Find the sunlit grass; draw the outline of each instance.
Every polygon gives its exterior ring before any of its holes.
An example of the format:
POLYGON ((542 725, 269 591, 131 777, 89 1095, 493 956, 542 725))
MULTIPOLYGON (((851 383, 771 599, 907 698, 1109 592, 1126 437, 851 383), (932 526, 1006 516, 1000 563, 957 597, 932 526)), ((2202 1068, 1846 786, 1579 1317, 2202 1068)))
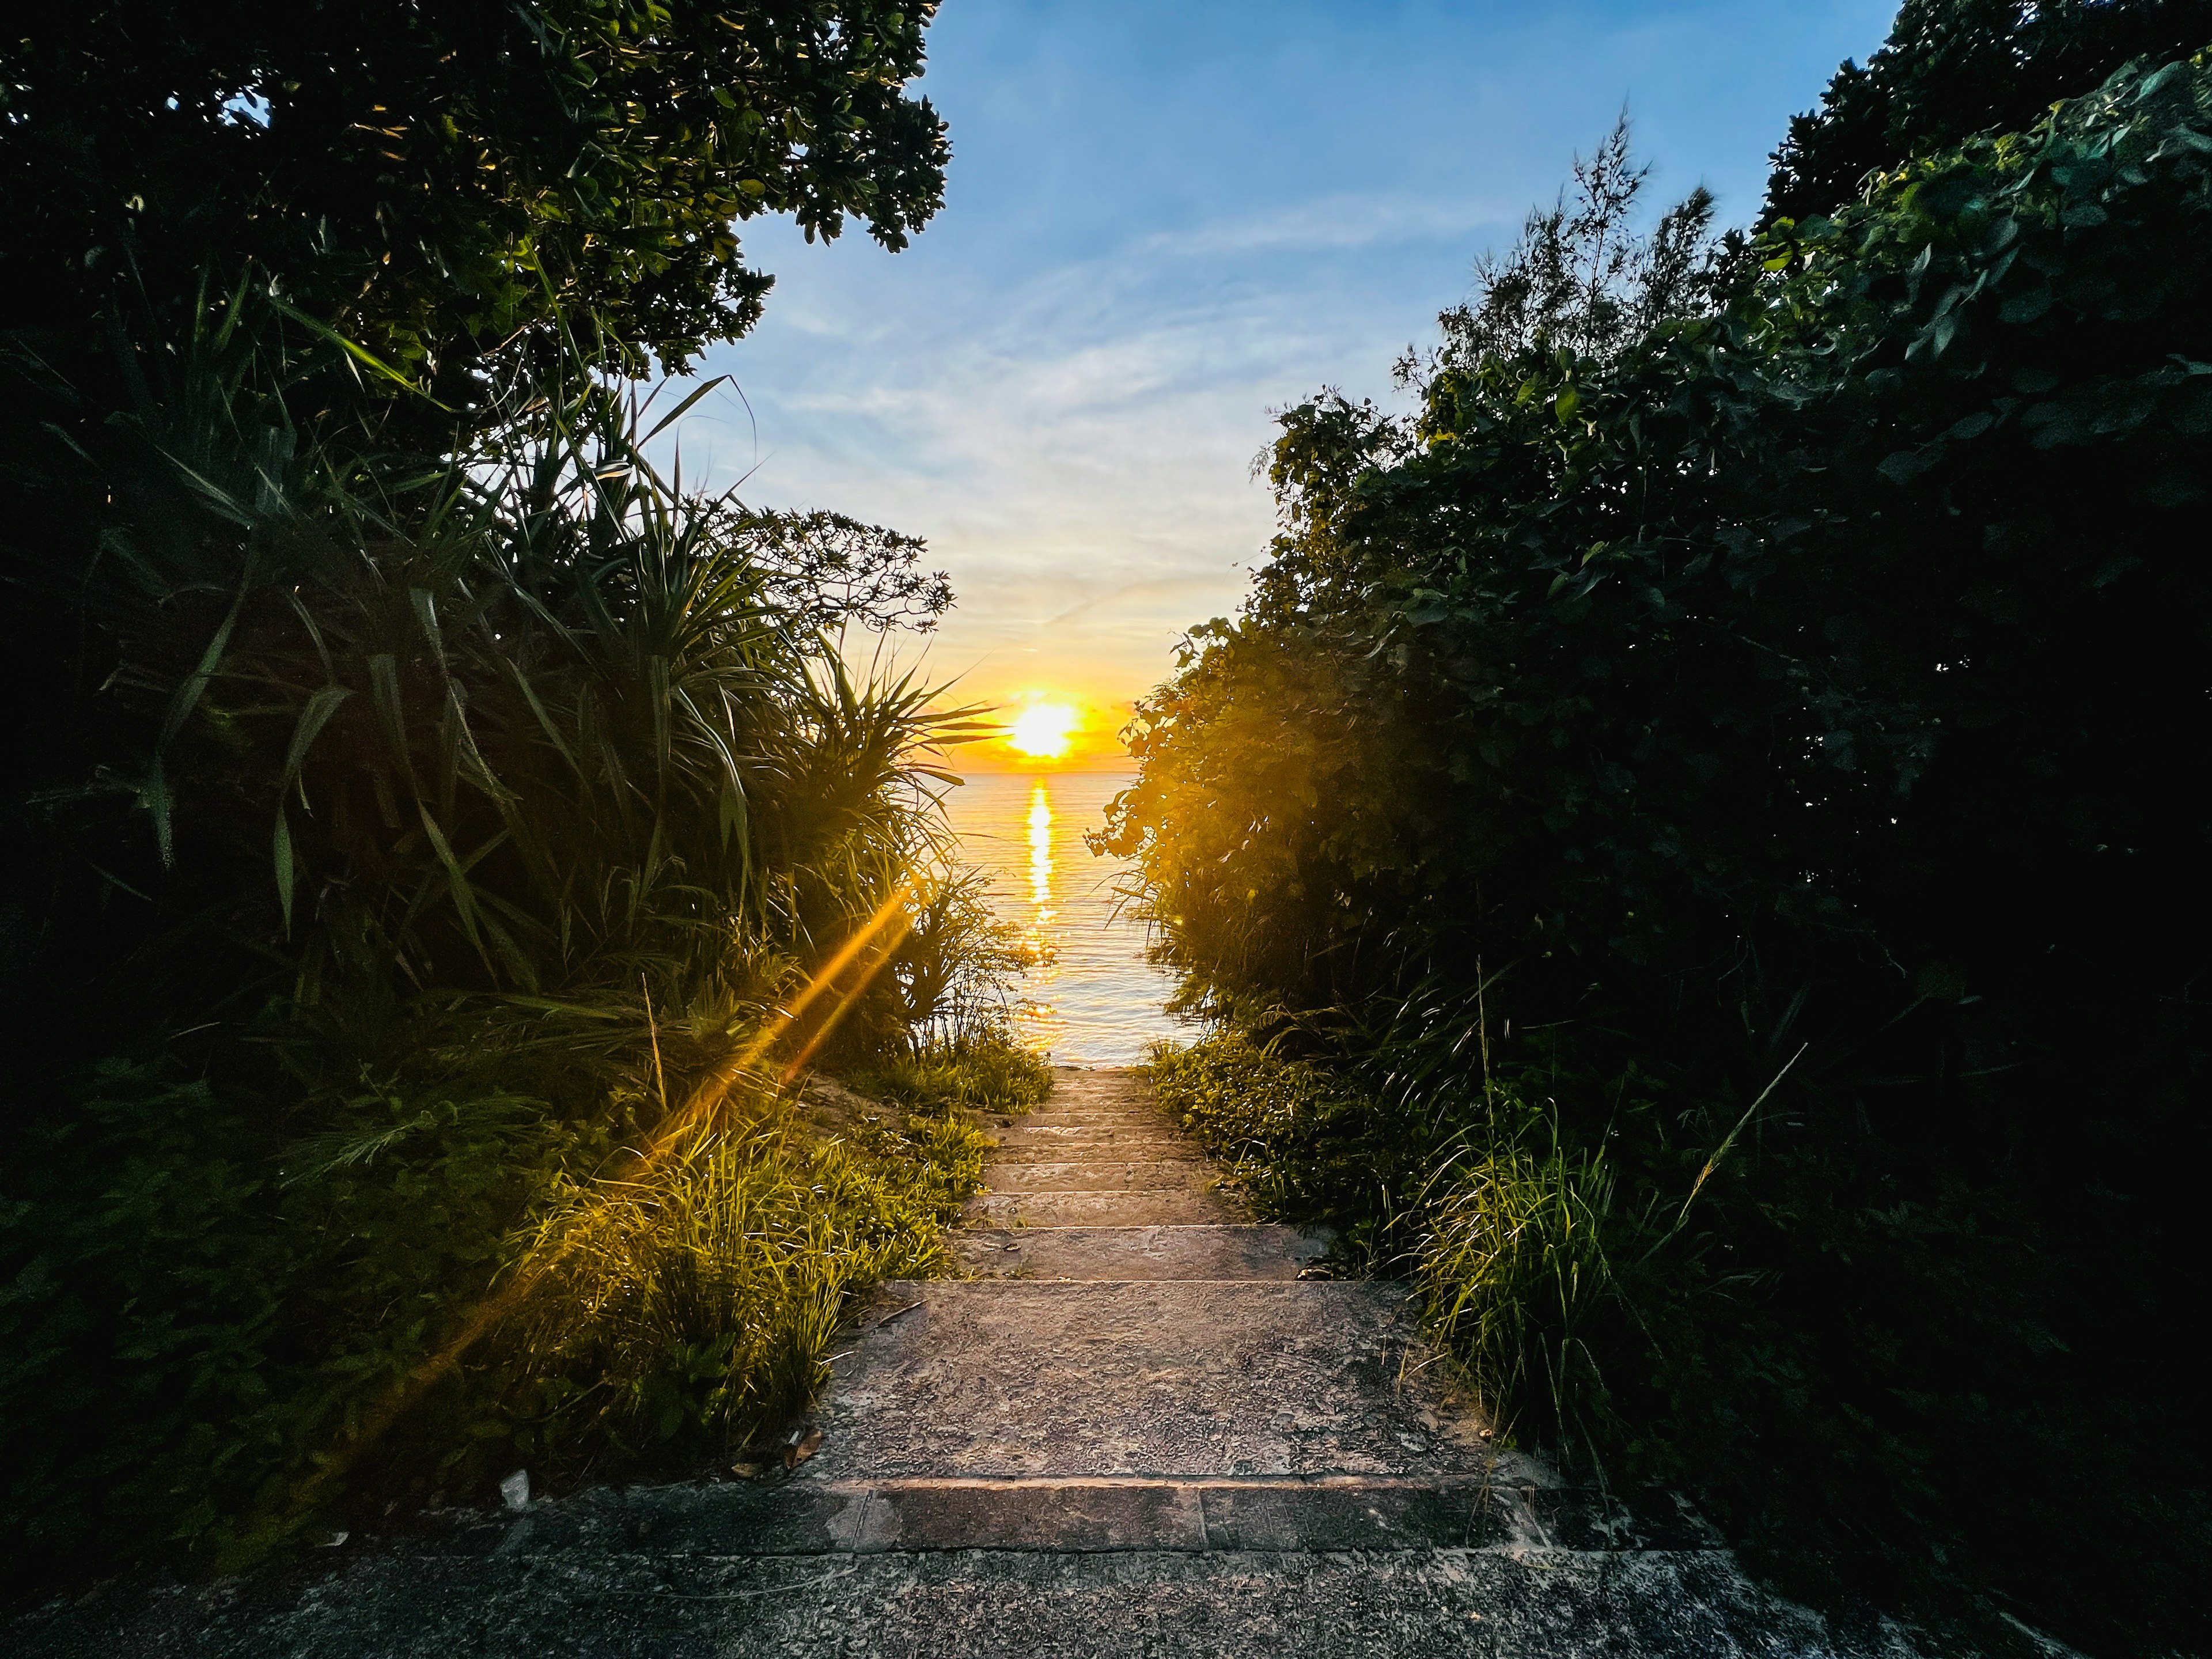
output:
POLYGON ((871 1092, 924 1109, 970 1109, 1005 1113, 1026 1111, 1043 1099, 1050 1086, 1050 1072, 1042 1057, 1018 1044, 1003 1030, 990 1028, 978 1033, 964 1033, 872 1066, 854 1078, 855 1084, 871 1092))
POLYGON ((804 1409, 827 1377, 830 1344, 854 1294, 886 1278, 929 1276, 945 1266, 942 1229, 979 1182, 988 1141, 969 1124, 948 1115, 890 1114, 831 1138, 810 1129, 788 1098, 761 1103, 755 1121, 703 1134, 635 1179, 573 1185, 539 1224, 523 1258, 550 1262, 507 1332, 550 1405, 565 1408, 579 1444, 602 1443, 635 1455, 661 1447, 728 1450, 804 1409))

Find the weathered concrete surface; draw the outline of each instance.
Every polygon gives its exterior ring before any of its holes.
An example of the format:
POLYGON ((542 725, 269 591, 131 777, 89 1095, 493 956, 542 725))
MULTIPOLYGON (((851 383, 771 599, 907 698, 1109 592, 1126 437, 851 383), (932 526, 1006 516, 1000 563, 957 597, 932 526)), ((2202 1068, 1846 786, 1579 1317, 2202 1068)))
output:
POLYGON ((1005 1550, 803 1558, 669 1552, 647 1539, 622 1550, 512 1551, 503 1556, 402 1553, 368 1557, 278 1585, 150 1594, 96 1638, 83 1617, 36 1622, 20 1630, 24 1659, 217 1659, 383 1655, 397 1659, 527 1659, 574 1655, 607 1659, 786 1659, 786 1656, 878 1656, 887 1659, 1155 1659, 1197 1655, 1227 1659, 1426 1659, 1464 1656, 1592 1659, 1599 1656, 1908 1656, 1905 1633, 1881 1624, 1845 1631, 1758 1591, 1722 1552, 1594 1555, 1538 1550, 1275 1553, 1005 1550))
POLYGON ((1026 1118, 1003 1120, 998 1132, 1000 1150, 987 1174, 988 1188, 964 1206, 969 1226, 988 1229, 1041 1229, 1232 1224, 1249 1219, 1237 1203, 1214 1189, 1215 1172, 1199 1147, 1162 1115, 1139 1073, 1109 1071, 1059 1073, 1048 1100, 1026 1118))
POLYGON ((990 1173, 993 1190, 1001 1192, 1079 1191, 1210 1191, 1214 1188, 1212 1166, 1197 1160, 1133 1161, 1117 1157, 1112 1160, 1091 1158, 1079 1162, 995 1162, 990 1173))
POLYGON ((823 1655, 972 1659, 1493 1656, 1546 1659, 1692 1659, 1736 1655, 1905 1658, 1915 1644, 1881 1620, 1842 1630, 1756 1589, 1698 1517, 1664 1496, 1639 1501, 1563 1486, 1540 1462, 1496 1449, 1416 1328, 1400 1287, 1308 1278, 1326 1237, 1249 1223, 1129 1073, 1066 1073, 1043 1112, 1007 1126, 976 1220, 1033 1224, 969 1230, 956 1243, 975 1279, 890 1285, 837 1360, 819 1454, 789 1476, 587 1492, 514 1516, 471 1511, 407 1540, 357 1541, 285 1570, 202 1590, 127 1584, 0 1631, 0 1647, 38 1659, 593 1656, 721 1659, 823 1655))
POLYGON ((1259 1224, 1086 1226, 1003 1230, 965 1229, 953 1241, 963 1267, 975 1277, 1116 1281, 1236 1279, 1290 1280, 1326 1256, 1332 1241, 1326 1232, 1259 1224))
POLYGON ((819 1478, 934 1474, 1193 1474, 1463 1472, 1486 1467, 1481 1422, 1453 1397, 1403 1306, 1404 1288, 1353 1282, 1034 1282, 998 1280, 897 1285, 914 1310, 878 1326, 850 1347, 823 1414, 824 1449, 806 1468, 819 1478))
POLYGON ((1112 1139, 1087 1143, 1063 1140, 1056 1142, 1030 1142, 1012 1146, 1005 1144, 1011 1135, 1003 1136, 993 1162, 995 1168, 1027 1164, 1053 1164, 1083 1161, 1094 1151, 1105 1151, 1126 1161, 1174 1162, 1195 1164, 1210 1168, 1208 1162, 1188 1142, 1164 1136, 1118 1136, 1112 1139))
POLYGON ((1171 1189, 1127 1190, 1115 1191, 1031 1191, 991 1193, 969 1201, 964 1211, 969 1224, 996 1228, 1130 1225, 1184 1225, 1237 1223, 1249 1219, 1241 1208, 1217 1192, 1171 1189))
POLYGON ((1014 1158, 1032 1151, 1054 1154, 1073 1146, 1109 1146, 1120 1149, 1146 1148, 1173 1151, 1176 1156, 1195 1158, 1203 1157, 1188 1138, 1152 1121, 1142 1123, 1077 1124, 1056 1121, 1040 1123, 1024 1123, 997 1132, 1001 1158, 1014 1158))

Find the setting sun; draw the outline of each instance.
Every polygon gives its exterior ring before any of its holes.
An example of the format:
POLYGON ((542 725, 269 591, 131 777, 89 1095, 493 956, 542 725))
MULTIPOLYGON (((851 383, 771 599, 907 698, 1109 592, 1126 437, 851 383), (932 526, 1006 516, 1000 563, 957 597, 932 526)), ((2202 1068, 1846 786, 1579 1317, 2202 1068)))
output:
POLYGON ((1042 702, 1023 711, 1009 723, 1008 744, 1018 752, 1037 759, 1059 759, 1066 755, 1081 720, 1077 710, 1065 704, 1042 702))

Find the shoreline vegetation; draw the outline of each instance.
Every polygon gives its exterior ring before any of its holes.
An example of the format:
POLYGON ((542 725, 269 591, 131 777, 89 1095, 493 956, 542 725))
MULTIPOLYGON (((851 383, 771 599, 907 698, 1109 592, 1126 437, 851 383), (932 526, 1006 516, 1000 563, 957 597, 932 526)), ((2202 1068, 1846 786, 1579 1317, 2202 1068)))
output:
POLYGON ((93 708, 112 757, 88 781, 39 800, 64 876, 47 954, 102 949, 92 981, 120 1018, 91 1066, 52 1052, 46 1099, 11 1123, 1 1389, 12 1577, 21 1585, 150 1554, 229 1571, 323 1534, 489 1489, 517 1466, 550 1483, 724 1465, 811 1399, 837 1322, 878 1278, 941 1268, 940 1234, 980 1176, 984 1141, 966 1112, 1018 1108, 1043 1080, 996 1013, 1022 954, 947 860, 931 789, 975 711, 939 712, 912 678, 854 683, 838 653, 837 629, 927 622, 948 599, 904 539, 842 520, 762 515, 663 479, 643 454, 646 414, 574 356, 425 482, 422 459, 302 443, 284 370, 339 348, 246 289, 208 300, 182 363, 100 446, 58 455, 56 489, 110 491, 95 566, 73 594, 59 560, 41 573, 111 653, 93 708), (798 1091, 825 1066, 881 1089, 870 1109, 825 1113, 798 1091))
POLYGON ((2189 5, 1993 6, 1926 0, 1904 8, 1888 46, 1792 127, 1760 225, 1719 235, 1705 193, 1648 215, 1624 121, 1399 369, 1408 415, 1324 393, 1285 410, 1268 464, 1280 526, 1242 614, 1198 627, 1131 730, 1139 773, 1096 844, 1137 860, 1158 951, 1213 1034, 1153 1061, 1162 1103, 1228 1165, 1264 1218, 1334 1225, 1352 1264, 1418 1285, 1431 1325, 1512 1433, 1595 1480, 1686 1492, 1759 1572, 1816 1603, 1881 1607, 2002 1650, 2026 1622, 2094 1653, 2204 1651, 2212 1498, 2191 1338, 2203 1295, 2193 1190, 2203 1154, 2208 821, 2190 763, 2209 730, 2202 519, 2212 463, 2212 309, 2202 258, 2212 218, 2212 19, 2189 5))
MULTIPOLYGON (((689 407, 642 390, 753 325, 770 295, 738 233, 763 214, 898 250, 942 205, 947 136, 917 80, 931 0, 341 9, 146 2, 130 30, 95 6, 24 23, 0 88, 0 197, 19 304, 0 340, 5 702, 17 743, 0 830, 0 987, 20 1031, 0 1116, 0 1584, 18 1599, 131 1568, 224 1572, 445 1502, 485 1503, 518 1468, 556 1487, 757 1464, 818 1386, 836 1324, 875 1279, 943 1267, 942 1231, 981 1173, 978 1113, 1022 1110, 1050 1080, 1002 1018, 1024 952, 952 866, 933 792, 983 721, 910 673, 856 673, 853 641, 926 634, 954 596, 915 538, 833 513, 769 513, 689 483, 659 442, 689 407)), ((1887 46, 1790 127, 1759 222, 1723 232, 1704 191, 1652 215, 1623 122, 1398 369, 1407 414, 1323 392, 1285 411, 1268 462, 1279 528, 1243 612, 1199 626, 1129 732, 1135 775, 1095 843, 1137 861, 1159 952, 1211 1034, 1153 1062, 1161 1102, 1227 1164, 1263 1217, 1330 1223, 1349 1267, 1407 1279, 1506 1431, 1596 1482, 1680 1491, 1790 1595, 1902 1613, 1969 1647, 2030 1624, 2100 1654, 2205 1650, 2212 1499, 2197 1370, 2212 830, 2194 773, 2212 740, 2212 580, 2200 555, 2212 452, 2212 0, 1906 0, 1887 46)))
POLYGON ((678 401, 641 389, 752 325, 770 279, 744 264, 736 226, 777 212, 828 238, 853 222, 895 251, 943 199, 944 124, 910 91, 933 6, 508 8, 327 15, 153 3, 125 30, 101 10, 41 18, 11 48, 0 144, 17 309, 0 344, 9 483, 1 619, 15 750, 4 821, 4 989, 18 1028, 0 1131, 0 1540, 12 1596, 139 1565, 221 1571, 443 1501, 480 1502, 514 1468, 561 1484, 726 1466, 811 1398, 836 1324, 874 1279, 942 1267, 941 1234, 981 1169, 973 1109, 1017 1109, 1045 1083, 998 1013, 1022 952, 951 868, 936 800, 951 754, 988 728, 914 676, 850 668, 848 640, 927 632, 952 597, 917 539, 831 513, 766 513, 690 483, 655 443, 716 381, 678 401), (823 1091, 825 1074, 868 1081, 880 1100, 823 1091))

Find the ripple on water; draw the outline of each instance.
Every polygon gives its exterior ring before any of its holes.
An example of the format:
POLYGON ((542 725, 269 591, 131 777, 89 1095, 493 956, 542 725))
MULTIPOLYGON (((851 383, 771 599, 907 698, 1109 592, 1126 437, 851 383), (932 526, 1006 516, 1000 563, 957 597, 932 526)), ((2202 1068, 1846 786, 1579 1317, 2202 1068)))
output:
POLYGON ((1106 805, 1130 781, 1127 774, 978 775, 949 794, 945 805, 963 860, 989 875, 992 908, 1042 951, 1043 959, 1024 983, 1015 1024, 1023 1040, 1059 1062, 1087 1065, 1139 1063, 1152 1040, 1188 1035, 1188 1028, 1164 1012, 1173 987, 1169 974, 1145 960, 1146 930, 1120 898, 1129 861, 1091 854, 1084 835, 1103 825, 1106 805))

